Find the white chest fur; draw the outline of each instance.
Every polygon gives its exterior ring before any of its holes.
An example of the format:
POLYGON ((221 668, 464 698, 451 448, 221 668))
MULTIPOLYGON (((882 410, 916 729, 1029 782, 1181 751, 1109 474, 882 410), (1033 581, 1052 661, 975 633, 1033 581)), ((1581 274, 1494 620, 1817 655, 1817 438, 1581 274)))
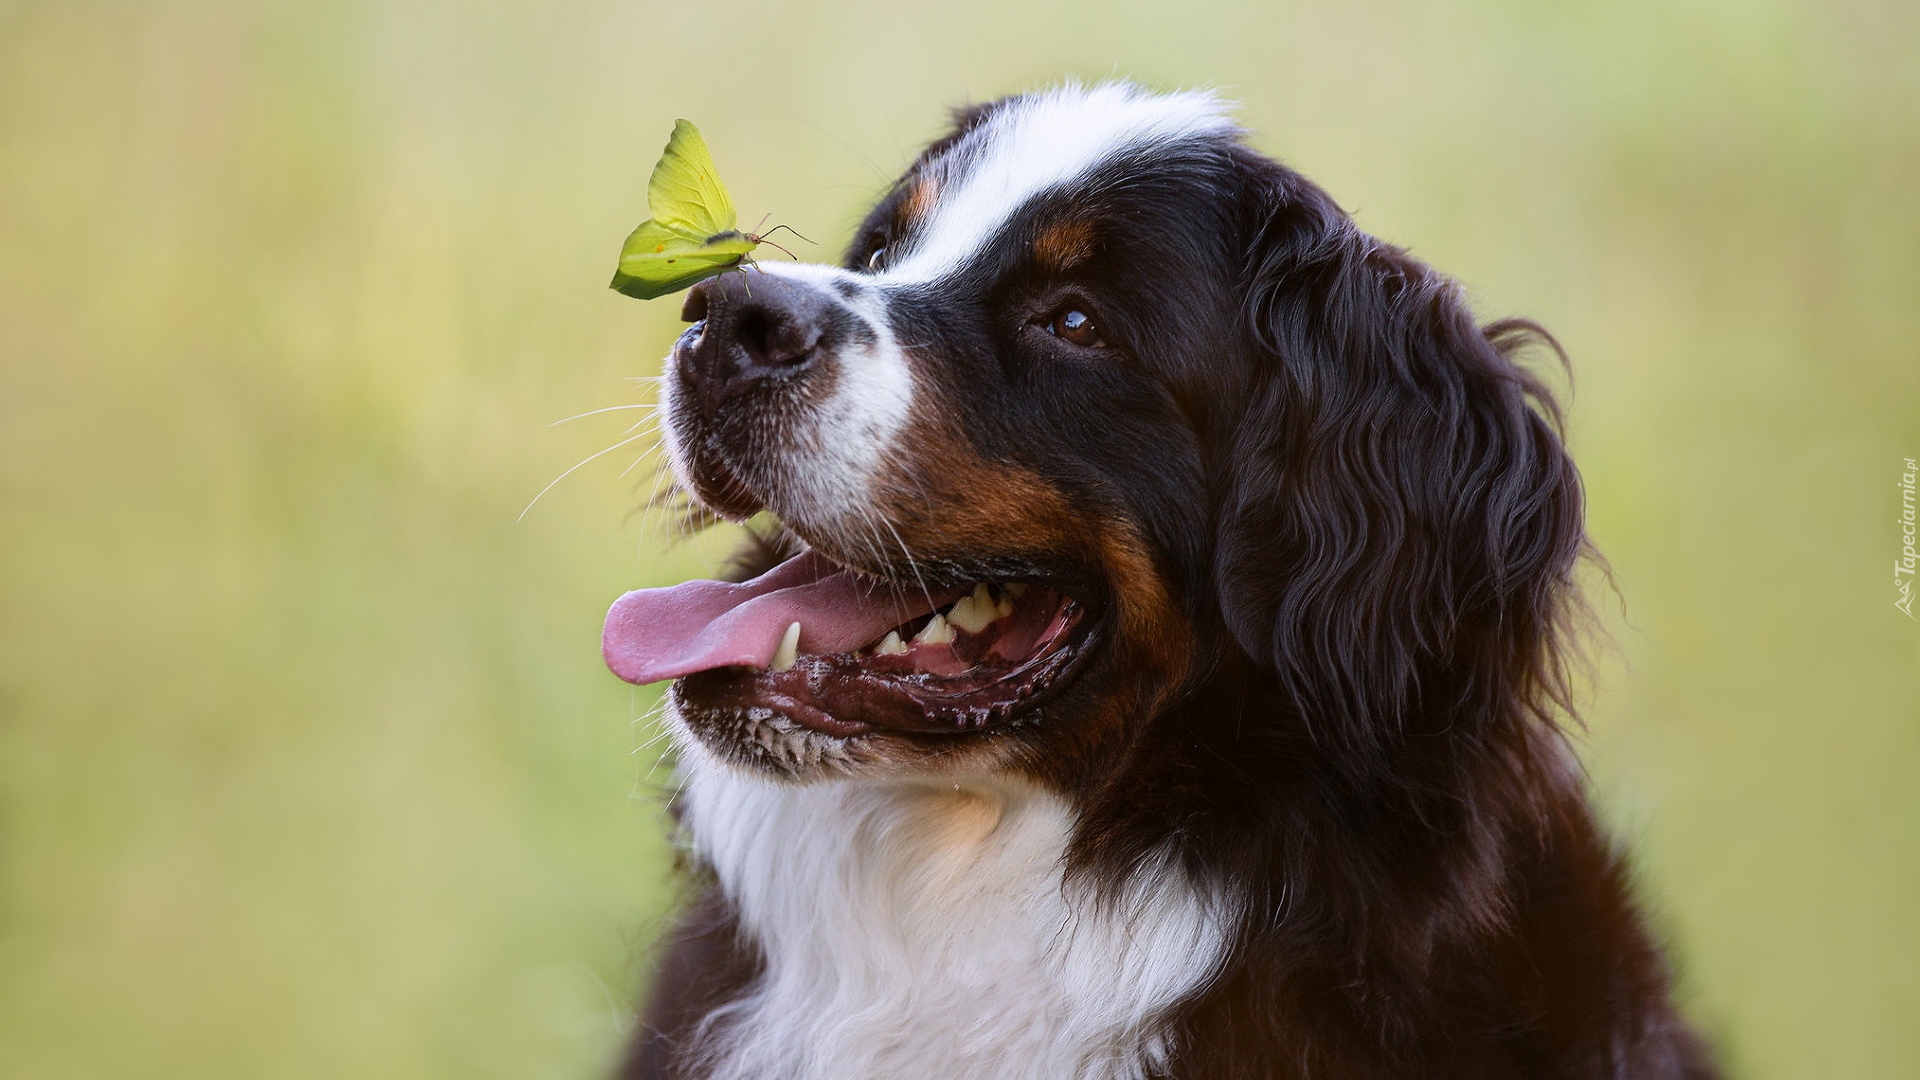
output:
POLYGON ((1115 910, 1100 910, 1063 889, 1060 860, 1072 824, 1065 804, 1040 792, 999 784, 830 782, 795 787, 727 770, 691 747, 686 755, 688 820, 697 850, 713 867, 765 956, 768 970, 752 992, 715 1018, 706 1043, 715 1080, 840 1080, 971 1077, 1119 1080, 1140 1076, 1169 1052, 1156 1022, 1167 1008, 1200 987, 1218 967, 1228 921, 1174 873, 1147 874, 1115 910))

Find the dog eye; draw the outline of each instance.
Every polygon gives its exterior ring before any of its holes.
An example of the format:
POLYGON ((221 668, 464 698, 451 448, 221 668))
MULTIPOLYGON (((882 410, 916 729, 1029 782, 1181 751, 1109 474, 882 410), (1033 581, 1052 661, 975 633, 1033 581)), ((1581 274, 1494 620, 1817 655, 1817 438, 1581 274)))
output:
POLYGON ((867 264, 870 270, 879 270, 882 266, 887 249, 884 245, 876 248, 870 255, 867 261, 867 264))
POLYGON ((1046 325, 1048 332, 1075 345, 1090 348, 1104 347, 1105 343, 1092 317, 1079 308, 1066 308, 1055 314, 1046 325))

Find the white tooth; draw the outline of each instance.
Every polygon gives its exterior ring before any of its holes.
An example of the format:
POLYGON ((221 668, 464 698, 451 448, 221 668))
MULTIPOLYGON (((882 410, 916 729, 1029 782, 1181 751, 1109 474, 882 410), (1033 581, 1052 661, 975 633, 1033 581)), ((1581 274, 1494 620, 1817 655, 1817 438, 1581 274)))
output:
POLYGON ((931 620, 912 640, 917 644, 927 644, 936 645, 952 643, 956 637, 946 618, 937 612, 931 620))
POLYGON ((797 660, 797 648, 802 624, 795 620, 786 630, 769 664, 769 670, 773 672, 783 672, 792 668, 797 660))
POLYGON ((1002 586, 1003 592, 1013 600, 1018 600, 1027 590, 1029 586, 1025 583, 1015 582, 1013 583, 1008 583, 1002 586))
POLYGON ((897 631, 889 631, 885 638, 875 647, 874 655, 899 655, 908 652, 908 647, 902 640, 897 631))
POLYGON ((970 632, 977 632, 983 624, 970 596, 962 598, 953 604, 946 614, 947 621, 953 627, 970 632))
POLYGON ((998 619, 1001 615, 985 584, 977 584, 972 593, 953 604, 947 618, 952 625, 970 633, 976 633, 998 619))

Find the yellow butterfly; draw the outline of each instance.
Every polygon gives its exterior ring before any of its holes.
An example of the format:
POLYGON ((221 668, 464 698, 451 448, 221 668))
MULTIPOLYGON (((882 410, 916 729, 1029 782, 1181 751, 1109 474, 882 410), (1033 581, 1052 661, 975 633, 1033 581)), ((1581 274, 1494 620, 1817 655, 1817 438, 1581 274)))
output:
POLYGON ((646 300, 662 296, 751 262, 750 254, 766 237, 738 230, 735 208, 720 181, 708 147, 694 123, 679 118, 647 185, 650 219, 640 224, 625 240, 611 287, 626 295, 646 300))

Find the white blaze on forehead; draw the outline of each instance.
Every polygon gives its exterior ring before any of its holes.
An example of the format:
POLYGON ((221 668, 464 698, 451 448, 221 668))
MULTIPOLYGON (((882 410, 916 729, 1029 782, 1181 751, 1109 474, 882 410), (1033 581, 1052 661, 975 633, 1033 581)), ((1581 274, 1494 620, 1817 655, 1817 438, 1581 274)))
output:
POLYGON ((936 206, 911 250, 879 276, 882 282, 933 281, 962 267, 1011 217, 1036 196, 1077 179, 1118 154, 1146 146, 1233 135, 1239 130, 1225 114, 1225 106, 1210 92, 1152 94, 1122 82, 1091 87, 1069 86, 1008 102, 964 138, 944 158, 959 175, 942 170, 936 206))

